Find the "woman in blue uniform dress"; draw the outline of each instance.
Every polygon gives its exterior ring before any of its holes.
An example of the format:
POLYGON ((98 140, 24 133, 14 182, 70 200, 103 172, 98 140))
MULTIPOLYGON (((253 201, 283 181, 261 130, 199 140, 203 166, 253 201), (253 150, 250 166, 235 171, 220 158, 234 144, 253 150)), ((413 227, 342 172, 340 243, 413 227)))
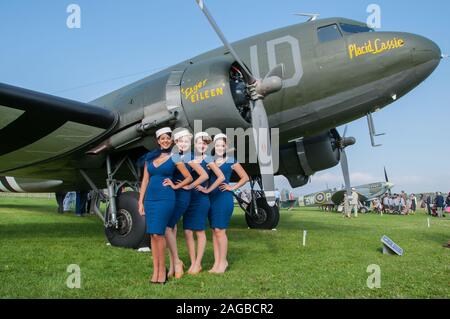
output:
MULTIPOLYGON (((249 177, 241 165, 231 156, 227 157, 227 136, 224 134, 217 134, 214 139, 214 159, 216 164, 224 174, 225 180, 219 188, 210 193, 210 209, 208 214, 210 225, 213 230, 213 241, 215 262, 209 273, 224 273, 228 266, 227 256, 228 246, 228 240, 226 232, 234 209, 233 192, 243 186, 249 181, 249 177), (233 186, 229 185, 233 171, 235 171, 240 178, 239 182, 233 186)), ((213 175, 209 182, 214 182, 215 178, 213 175)))
MULTIPOLYGON (((186 243, 189 253, 191 265, 187 273, 195 275, 202 271, 202 260, 206 245, 206 229, 207 217, 210 205, 208 194, 223 182, 224 176, 212 159, 206 155, 208 146, 212 141, 210 136, 205 132, 196 133, 194 140, 195 146, 195 153, 194 162, 200 164, 206 172, 210 170, 216 177, 216 181, 212 183, 205 182, 198 186, 192 191, 190 204, 183 217, 183 225, 185 232, 186 243), (195 248, 194 232, 196 233, 197 239, 197 252, 195 248)), ((195 171, 192 177, 197 178, 195 171)))
POLYGON ((165 248, 166 244, 165 235, 166 228, 175 206, 175 190, 182 188, 192 182, 192 178, 184 163, 174 161, 171 154, 172 140, 170 128, 164 128, 157 131, 156 135, 159 148, 152 152, 148 153, 145 159, 145 165, 143 178, 140 191, 139 208, 140 215, 146 215, 147 233, 151 235, 151 243, 153 259, 153 275, 151 279, 151 283, 165 283, 167 280, 167 274, 165 264, 165 248), (171 180, 175 170, 179 170, 184 178, 183 182, 176 185, 171 180))
MULTIPOLYGON (((193 161, 193 154, 191 148, 193 135, 186 129, 184 129, 174 135, 174 139, 180 155, 173 155, 178 157, 184 163, 191 174, 195 172, 198 177, 193 183, 175 191, 176 195, 175 207, 166 229, 166 239, 170 254, 170 264, 168 277, 174 277, 179 280, 184 274, 184 264, 179 258, 177 246, 177 224, 188 208, 191 200, 191 190, 209 179, 208 173, 203 169, 201 165, 193 161)), ((174 172, 173 181, 176 183, 180 183, 183 178, 182 174, 178 170, 174 172)))

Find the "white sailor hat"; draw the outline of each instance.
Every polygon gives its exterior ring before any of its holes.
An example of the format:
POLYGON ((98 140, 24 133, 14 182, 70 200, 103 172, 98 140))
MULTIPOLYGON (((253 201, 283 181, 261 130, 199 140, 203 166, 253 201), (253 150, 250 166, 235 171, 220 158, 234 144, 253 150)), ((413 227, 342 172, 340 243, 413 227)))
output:
POLYGON ((221 133, 216 135, 215 135, 214 139, 214 143, 220 139, 222 139, 227 140, 227 136, 225 134, 221 133))
POLYGON ((195 141, 199 138, 203 138, 204 140, 208 140, 210 143, 212 140, 210 136, 207 132, 200 132, 196 134, 194 139, 195 141))
POLYGON ((194 136, 188 131, 190 130, 184 129, 174 134, 174 140, 177 140, 183 137, 187 136, 191 138, 194 136))
POLYGON ((162 128, 156 131, 156 138, 158 138, 164 134, 168 134, 170 133, 171 135, 172 131, 170 127, 165 127, 163 128, 162 128))

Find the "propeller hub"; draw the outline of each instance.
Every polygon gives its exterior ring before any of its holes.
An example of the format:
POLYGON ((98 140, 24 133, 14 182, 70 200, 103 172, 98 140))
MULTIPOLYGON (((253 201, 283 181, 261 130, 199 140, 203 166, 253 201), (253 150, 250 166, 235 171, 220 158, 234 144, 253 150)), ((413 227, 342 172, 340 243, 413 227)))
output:
POLYGON ((254 86, 254 93, 256 93, 252 96, 257 99, 259 98, 263 98, 271 94, 275 93, 279 91, 283 88, 283 81, 280 77, 276 76, 271 76, 259 81, 257 81, 254 86))
POLYGON ((386 186, 388 189, 392 189, 395 185, 393 183, 387 182, 386 181, 386 186))
POLYGON ((353 137, 345 137, 340 140, 340 146, 341 148, 345 148, 349 146, 355 145, 356 143, 356 139, 353 137))

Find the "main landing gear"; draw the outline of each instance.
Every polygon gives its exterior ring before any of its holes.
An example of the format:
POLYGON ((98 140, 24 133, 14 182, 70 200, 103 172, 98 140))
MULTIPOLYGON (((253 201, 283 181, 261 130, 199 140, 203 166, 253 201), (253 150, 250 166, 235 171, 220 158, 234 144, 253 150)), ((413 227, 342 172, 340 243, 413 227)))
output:
POLYGON ((251 185, 251 189, 249 198, 244 198, 244 196, 236 196, 236 199, 239 205, 245 212, 245 216, 248 227, 254 229, 274 229, 277 227, 280 217, 279 208, 276 204, 273 208, 268 204, 263 191, 262 190, 262 182, 260 177, 256 177, 251 179, 250 183, 251 185), (258 184, 261 190, 255 190, 255 185, 258 184))
POLYGON ((132 173, 136 181, 140 181, 138 171, 130 158, 124 157, 113 166, 111 160, 108 154, 106 162, 107 174, 108 177, 106 181, 107 190, 106 194, 94 184, 85 171, 79 170, 84 178, 90 185, 92 190, 90 194, 91 198, 90 211, 96 214, 104 223, 106 237, 111 245, 119 247, 130 248, 135 249, 149 245, 149 240, 146 234, 146 228, 145 217, 140 215, 138 210, 139 192, 139 187, 138 182, 124 181, 115 180, 115 175, 122 166, 126 164, 132 173), (132 191, 122 192, 126 187, 131 188, 132 191), (102 202, 106 208, 102 213, 102 202))

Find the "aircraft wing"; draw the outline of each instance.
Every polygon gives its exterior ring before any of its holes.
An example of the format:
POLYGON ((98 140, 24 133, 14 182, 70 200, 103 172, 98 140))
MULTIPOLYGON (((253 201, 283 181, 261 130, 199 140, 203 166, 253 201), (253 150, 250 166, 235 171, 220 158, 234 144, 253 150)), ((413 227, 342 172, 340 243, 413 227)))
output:
POLYGON ((37 92, 0 83, 0 173, 56 157, 77 149, 106 134, 113 129, 119 120, 119 116, 116 112, 92 105, 37 92))
MULTIPOLYGON (((346 190, 342 190, 334 193, 331 199, 332 199, 332 202, 336 205, 340 205, 344 200, 344 196, 346 192, 346 190)), ((367 201, 368 198, 360 193, 356 192, 359 196, 359 200, 360 202, 364 202, 367 201)))

